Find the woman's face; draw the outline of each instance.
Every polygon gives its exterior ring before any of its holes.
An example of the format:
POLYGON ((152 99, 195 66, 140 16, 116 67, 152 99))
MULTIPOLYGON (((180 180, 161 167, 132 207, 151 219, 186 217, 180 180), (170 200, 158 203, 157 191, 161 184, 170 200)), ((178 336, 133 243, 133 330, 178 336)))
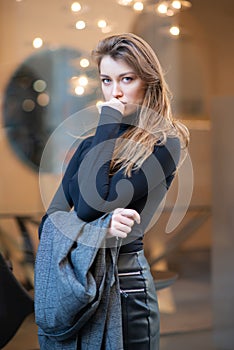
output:
POLYGON ((140 105, 144 99, 145 91, 145 84, 143 80, 137 75, 132 67, 128 65, 125 61, 121 59, 115 60, 107 55, 102 58, 100 65, 100 76, 102 83, 102 90, 105 100, 108 101, 114 97, 120 100, 125 106, 125 116, 132 113, 136 110, 136 105, 140 105))

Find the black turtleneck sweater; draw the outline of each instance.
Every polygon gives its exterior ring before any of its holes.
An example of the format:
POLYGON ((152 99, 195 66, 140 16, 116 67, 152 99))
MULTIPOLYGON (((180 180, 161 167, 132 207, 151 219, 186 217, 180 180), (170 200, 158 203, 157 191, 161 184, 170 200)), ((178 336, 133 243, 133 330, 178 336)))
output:
POLYGON ((122 117, 121 113, 114 109, 106 106, 102 110, 95 135, 87 138, 81 142, 69 163, 65 172, 61 183, 47 211, 47 214, 43 218, 39 230, 40 234, 43 223, 48 214, 59 210, 68 211, 73 207, 79 218, 87 222, 91 222, 104 214, 112 211, 117 208, 129 208, 134 209, 141 215, 141 223, 134 225, 130 234, 123 241, 120 253, 136 251, 141 250, 143 245, 142 240, 145 231, 149 223, 166 193, 173 179, 180 155, 180 142, 178 138, 168 138, 166 144, 162 145, 155 145, 153 153, 146 160, 142 165, 141 169, 132 171, 131 177, 126 176, 123 170, 119 170, 110 175, 110 164, 116 140, 119 137, 130 127, 129 123, 132 123, 132 117, 122 117))

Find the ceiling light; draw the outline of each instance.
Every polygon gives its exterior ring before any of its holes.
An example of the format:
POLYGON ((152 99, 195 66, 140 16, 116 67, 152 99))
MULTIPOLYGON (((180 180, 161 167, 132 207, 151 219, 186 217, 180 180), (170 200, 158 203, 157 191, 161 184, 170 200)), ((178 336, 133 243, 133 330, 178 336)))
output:
POLYGON ((80 61, 80 66, 83 68, 87 68, 88 67, 90 63, 88 59, 84 58, 83 57, 80 61))
POLYGON ((137 2, 134 3, 133 8, 135 11, 139 11, 139 12, 143 10, 144 8, 144 6, 142 2, 137 1, 137 2))
POLYGON ((86 23, 82 20, 78 20, 80 21, 77 21, 75 27, 76 25, 76 29, 81 30, 85 28, 86 27, 86 23))
POLYGON ((75 89, 75 91, 76 95, 80 95, 79 96, 83 95, 85 90, 84 87, 80 86, 77 86, 75 89))
POLYGON ((140 1, 132 0, 115 0, 117 1, 119 5, 132 7, 134 10, 139 12, 142 11, 151 13, 155 10, 159 15, 166 16, 172 16, 179 12, 179 11, 184 9, 189 8, 192 6, 191 2, 186 0, 144 0, 140 1))
POLYGON ((40 48, 43 44, 43 40, 40 38, 38 37, 34 39, 33 42, 33 47, 36 48, 40 48))
POLYGON ((163 4, 158 5, 157 10, 158 12, 162 14, 166 14, 167 12, 167 6, 166 5, 162 3, 163 4))
POLYGON ((132 0, 119 0, 117 1, 119 5, 126 6, 132 5, 130 4, 134 1, 132 0))
POLYGON ((173 8, 178 10, 181 9, 182 5, 181 6, 181 1, 174 0, 174 2, 173 0, 171 5, 173 8))
POLYGON ((81 6, 79 2, 73 2, 71 6, 72 13, 73 12, 79 12, 81 10, 81 6))
POLYGON ((172 26, 169 30, 171 35, 176 36, 178 36, 180 34, 180 30, 178 26, 172 26))
POLYGON ((105 28, 107 26, 107 22, 104 20, 99 20, 97 24, 99 28, 105 28))
POLYGON ((88 84, 88 78, 85 76, 80 76, 78 80, 79 85, 82 86, 87 86, 88 84))

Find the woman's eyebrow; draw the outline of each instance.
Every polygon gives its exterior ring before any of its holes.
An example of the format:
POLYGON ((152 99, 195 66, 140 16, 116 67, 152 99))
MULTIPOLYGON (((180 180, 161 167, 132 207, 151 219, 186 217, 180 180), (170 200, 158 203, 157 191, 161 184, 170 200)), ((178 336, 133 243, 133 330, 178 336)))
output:
POLYGON ((108 75, 104 74, 100 74, 100 77, 110 77, 108 75))
MULTIPOLYGON (((118 76, 120 77, 130 74, 135 74, 133 75, 137 74, 133 71, 129 71, 127 72, 122 73, 118 76)), ((102 74, 101 72, 100 76, 103 77, 110 77, 106 74, 102 74)))

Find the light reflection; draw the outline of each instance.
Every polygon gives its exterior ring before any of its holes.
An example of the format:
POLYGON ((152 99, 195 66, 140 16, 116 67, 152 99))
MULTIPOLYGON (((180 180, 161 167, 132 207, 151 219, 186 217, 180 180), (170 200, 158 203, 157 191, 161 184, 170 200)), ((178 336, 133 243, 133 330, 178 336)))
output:
POLYGON ((80 86, 87 86, 88 84, 88 78, 85 76, 81 76, 78 78, 78 82, 80 86))
POLYGON ((85 90, 84 87, 80 86, 77 86, 75 89, 75 91, 76 95, 80 95, 79 96, 83 95, 85 90))
POLYGON ((132 0, 118 0, 118 4, 119 4, 123 6, 128 6, 134 1, 132 0))
POLYGON ((33 89, 37 92, 42 92, 46 89, 47 85, 45 81, 43 80, 39 80, 41 79, 37 80, 33 83, 33 89))
POLYGON ((103 101, 102 100, 98 100, 96 103, 96 107, 98 107, 103 104, 103 101))
POLYGON ((76 22, 76 29, 81 30, 85 29, 86 25, 85 21, 81 20, 80 20, 76 22))
POLYGON ((48 105, 50 100, 49 95, 45 93, 40 93, 42 94, 39 94, 37 98, 37 102, 40 106, 45 107, 48 105))
POLYGON ((33 42, 33 47, 37 49, 38 48, 42 47, 43 43, 43 40, 39 37, 38 37, 34 39, 33 42))
POLYGON ((72 2, 71 8, 72 12, 79 12, 81 10, 81 6, 79 2, 74 2, 73 4, 72 2))
POLYGON ((107 22, 106 21, 102 19, 103 20, 99 20, 97 24, 99 28, 105 28, 107 26, 107 22))
POLYGON ((135 11, 139 11, 139 12, 143 10, 144 8, 144 6, 142 2, 137 1, 137 2, 134 3, 133 8, 135 11))
POLYGON ((182 6, 180 1, 174 0, 172 3, 172 7, 178 10, 181 9, 182 6))
POLYGON ((126 6, 131 6, 134 10, 139 12, 143 11, 152 13, 152 9, 154 9, 157 14, 164 16, 172 16, 176 14, 181 10, 188 8, 190 8, 192 5, 190 1, 184 0, 144 0, 140 1, 132 0, 116 0, 119 5, 126 6))
POLYGON ((83 68, 87 68, 88 67, 90 63, 88 59, 84 58, 83 57, 80 61, 80 66, 83 68))
POLYGON ((172 26, 169 30, 171 35, 176 36, 178 36, 180 34, 180 30, 178 26, 172 26))
POLYGON ((101 29, 102 33, 106 34, 111 32, 112 31, 112 27, 109 25, 101 29))
POLYGON ((167 6, 165 4, 161 4, 157 7, 157 11, 162 14, 166 14, 167 12, 167 6))
POLYGON ((25 112, 29 112, 33 111, 33 110, 35 107, 35 102, 31 99, 25 99, 22 104, 22 108, 25 112))
POLYGON ((167 17, 168 15, 169 17, 174 15, 175 14, 173 10, 172 9, 168 9, 167 13, 167 17))

